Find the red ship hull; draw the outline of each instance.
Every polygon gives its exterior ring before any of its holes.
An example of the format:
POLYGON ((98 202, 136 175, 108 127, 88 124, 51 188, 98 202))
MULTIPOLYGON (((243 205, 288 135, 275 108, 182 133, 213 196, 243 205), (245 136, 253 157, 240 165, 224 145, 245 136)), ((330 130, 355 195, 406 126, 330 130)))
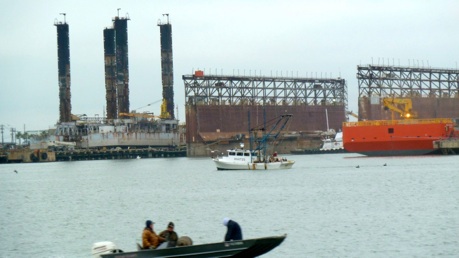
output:
POLYGON ((446 139, 454 136, 454 124, 452 119, 414 119, 412 120, 385 120, 371 121, 349 122, 343 123, 343 144, 345 149, 349 152, 353 152, 363 154, 369 156, 390 156, 413 155, 421 155, 434 153, 438 150, 434 148, 433 142, 437 140, 446 139))

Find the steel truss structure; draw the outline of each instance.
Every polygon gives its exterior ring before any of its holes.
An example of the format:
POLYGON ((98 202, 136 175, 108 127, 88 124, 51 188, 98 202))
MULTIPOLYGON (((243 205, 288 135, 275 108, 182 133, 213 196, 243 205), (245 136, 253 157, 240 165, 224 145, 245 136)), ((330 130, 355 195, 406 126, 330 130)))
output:
POLYGON ((343 105, 347 111, 347 86, 345 80, 340 78, 333 79, 274 77, 226 76, 208 76, 184 75, 182 77, 185 87, 185 97, 186 105, 283 105, 296 106, 303 105, 307 106, 320 105, 343 105))
POLYGON ((376 95, 382 97, 392 96, 397 97, 421 97, 444 98, 459 98, 459 70, 445 69, 422 68, 368 65, 366 66, 358 66, 358 70, 357 75, 359 91, 359 98, 364 96, 369 97, 376 95))

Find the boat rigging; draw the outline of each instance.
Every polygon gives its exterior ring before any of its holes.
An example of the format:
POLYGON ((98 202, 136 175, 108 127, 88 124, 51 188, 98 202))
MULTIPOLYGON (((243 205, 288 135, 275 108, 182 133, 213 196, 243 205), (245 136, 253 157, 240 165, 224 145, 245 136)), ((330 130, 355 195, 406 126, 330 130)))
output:
MULTIPOLYGON (((250 134, 250 150, 244 149, 244 145, 242 142, 240 148, 227 150, 227 156, 217 157, 213 159, 216 165, 218 170, 262 170, 285 169, 290 169, 295 162, 284 157, 278 157, 275 151, 268 159, 267 150, 268 141, 273 141, 277 139, 281 132, 286 126, 292 115, 287 114, 271 120, 269 122, 265 122, 263 126, 257 126, 253 128, 249 129, 250 134), (266 133, 267 124, 268 124, 272 127, 266 133)), ((250 128, 250 112, 249 114, 249 128, 250 128)))
POLYGON ((273 141, 277 139, 280 133, 286 126, 292 116, 291 114, 286 114, 276 118, 270 120, 270 121, 266 122, 262 125, 259 125, 251 129, 250 130, 250 149, 252 150, 253 143, 255 143, 255 147, 253 150, 258 154, 257 160, 267 162, 267 143, 269 140, 273 141), (266 134, 265 132, 267 126, 271 126, 271 128, 266 134), (257 137, 261 133, 263 137, 257 137))

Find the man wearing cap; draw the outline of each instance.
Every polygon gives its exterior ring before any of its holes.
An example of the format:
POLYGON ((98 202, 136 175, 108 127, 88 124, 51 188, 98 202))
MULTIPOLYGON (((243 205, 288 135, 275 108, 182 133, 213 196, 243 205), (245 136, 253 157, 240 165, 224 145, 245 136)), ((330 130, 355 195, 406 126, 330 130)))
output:
POLYGON ((242 232, 241 228, 238 223, 234 221, 229 218, 224 218, 223 221, 223 225, 227 227, 227 233, 226 233, 224 241, 241 240, 242 240, 242 232))
POLYGON ((168 241, 167 246, 168 247, 175 247, 177 244, 178 236, 176 232, 174 230, 174 224, 173 222, 169 222, 169 223, 166 230, 162 231, 159 235, 161 237, 162 237, 168 241))
POLYGON ((161 243, 166 241, 165 239, 159 236, 154 232, 153 227, 154 222, 150 221, 152 220, 147 220, 146 222, 146 226, 143 231, 142 236, 142 248, 145 249, 155 249, 161 243))

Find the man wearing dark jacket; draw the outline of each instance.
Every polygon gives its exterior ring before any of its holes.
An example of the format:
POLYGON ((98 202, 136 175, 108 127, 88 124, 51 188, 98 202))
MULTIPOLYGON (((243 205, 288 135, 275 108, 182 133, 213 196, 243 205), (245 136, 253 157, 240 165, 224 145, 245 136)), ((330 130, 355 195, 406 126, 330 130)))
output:
POLYGON ((167 247, 175 247, 177 244, 178 236, 176 232, 174 230, 174 224, 173 222, 169 222, 167 229, 163 231, 158 235, 166 240, 168 244, 167 247))
POLYGON ((242 232, 241 228, 238 223, 234 221, 229 218, 224 218, 223 221, 223 225, 227 227, 227 233, 226 233, 224 241, 241 240, 242 240, 242 232))

